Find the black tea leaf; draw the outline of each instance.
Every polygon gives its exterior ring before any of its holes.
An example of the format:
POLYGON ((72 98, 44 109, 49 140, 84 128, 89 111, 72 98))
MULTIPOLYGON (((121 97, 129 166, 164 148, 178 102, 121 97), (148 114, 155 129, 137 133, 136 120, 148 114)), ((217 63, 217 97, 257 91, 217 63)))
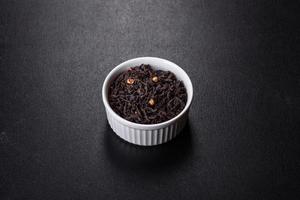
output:
POLYGON ((187 100, 187 94, 186 89, 183 83, 177 79, 173 73, 169 71, 153 70, 150 65, 143 64, 139 66, 133 67, 117 76, 110 86, 108 96, 110 105, 113 110, 124 119, 137 123, 144 124, 154 124, 166 121, 178 115, 185 107, 187 100))

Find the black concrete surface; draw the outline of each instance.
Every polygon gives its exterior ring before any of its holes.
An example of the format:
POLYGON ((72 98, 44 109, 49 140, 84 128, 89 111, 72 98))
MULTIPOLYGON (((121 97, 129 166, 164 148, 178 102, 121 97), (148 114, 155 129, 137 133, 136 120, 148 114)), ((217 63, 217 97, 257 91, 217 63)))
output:
POLYGON ((124 1, 118 0, 106 1, 88 0, 22 1, 0 0, 0 196, 0 200, 31 199, 227 199, 299 199, 299 131, 299 39, 299 5, 294 1, 185 1, 181 0, 151 1, 124 1), (180 136, 168 144, 149 148, 140 148, 124 142, 113 134, 107 123, 101 97, 101 87, 105 77, 113 67, 123 61, 140 56, 155 56, 171 60, 181 66, 190 76, 194 85, 194 101, 190 111, 189 123, 180 136))

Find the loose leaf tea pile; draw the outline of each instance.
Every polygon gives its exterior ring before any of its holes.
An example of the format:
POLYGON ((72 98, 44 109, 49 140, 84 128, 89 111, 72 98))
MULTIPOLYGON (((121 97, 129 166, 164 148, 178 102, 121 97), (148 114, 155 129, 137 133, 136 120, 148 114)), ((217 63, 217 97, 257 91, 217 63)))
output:
POLYGON ((139 66, 131 68, 117 76, 110 86, 109 91, 109 102, 112 109, 120 116, 130 121, 143 124, 153 124, 166 121, 174 117, 183 110, 187 101, 187 93, 182 81, 181 83, 171 71, 153 70, 150 65, 143 64, 139 66))

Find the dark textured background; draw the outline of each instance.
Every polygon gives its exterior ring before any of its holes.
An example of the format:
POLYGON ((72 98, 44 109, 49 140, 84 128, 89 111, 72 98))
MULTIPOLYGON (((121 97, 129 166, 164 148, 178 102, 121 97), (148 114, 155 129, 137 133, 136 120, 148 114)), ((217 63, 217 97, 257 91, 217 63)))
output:
POLYGON ((299 143, 299 64, 299 5, 290 1, 283 3, 276 1, 183 1, 178 0, 154 1, 98 1, 94 0, 78 1, 23 1, 1 0, 0 5, 1 24, 0 29, 0 93, 0 200, 27 199, 219 199, 299 199, 299 151, 295 151, 299 143), (107 123, 101 98, 101 87, 105 77, 111 69, 122 61, 139 56, 155 56, 169 59, 184 68, 193 81, 195 94, 190 116, 189 124, 178 138, 167 144, 150 148, 140 148, 124 142, 113 134, 107 123))

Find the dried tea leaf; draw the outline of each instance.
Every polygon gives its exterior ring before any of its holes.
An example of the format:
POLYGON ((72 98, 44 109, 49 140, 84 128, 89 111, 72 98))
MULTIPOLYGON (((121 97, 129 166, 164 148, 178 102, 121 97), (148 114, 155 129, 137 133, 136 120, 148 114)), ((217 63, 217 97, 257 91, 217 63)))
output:
POLYGON ((178 115, 185 107, 187 100, 187 94, 186 89, 183 83, 177 79, 173 73, 169 71, 155 70, 149 65, 142 64, 142 65, 130 68, 126 71, 118 75, 110 85, 108 99, 109 97, 109 104, 114 111, 123 118, 136 123, 147 124, 154 124, 166 121, 178 115))

